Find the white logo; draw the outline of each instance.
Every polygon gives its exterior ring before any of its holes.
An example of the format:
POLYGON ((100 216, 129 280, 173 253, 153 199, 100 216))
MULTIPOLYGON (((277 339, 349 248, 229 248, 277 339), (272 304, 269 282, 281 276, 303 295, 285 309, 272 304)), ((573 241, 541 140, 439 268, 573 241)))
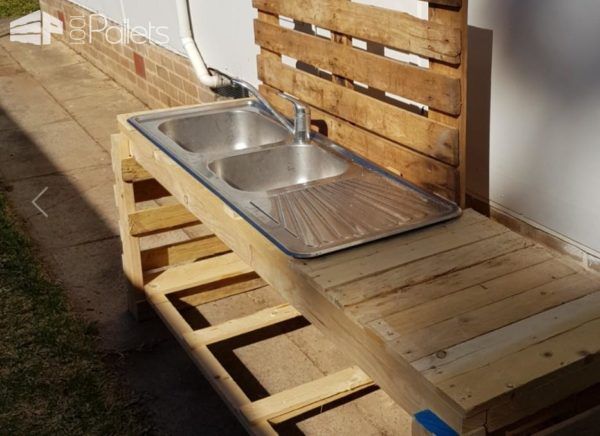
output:
POLYGON ((51 34, 63 34, 63 23, 58 19, 42 11, 37 11, 15 20, 10 23, 10 41, 38 45, 48 45, 51 41, 51 34))

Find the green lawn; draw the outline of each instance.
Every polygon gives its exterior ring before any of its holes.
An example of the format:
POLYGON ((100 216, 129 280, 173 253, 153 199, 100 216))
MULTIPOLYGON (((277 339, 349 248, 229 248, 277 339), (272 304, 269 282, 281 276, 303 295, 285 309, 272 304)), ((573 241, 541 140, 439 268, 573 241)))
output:
POLYGON ((147 433, 142 415, 133 401, 119 384, 116 376, 95 349, 95 335, 93 326, 85 323, 70 312, 64 291, 47 277, 37 260, 27 239, 20 230, 16 220, 7 208, 5 199, 0 192, 0 435, 122 435, 147 433))
POLYGON ((0 18, 11 17, 16 17, 25 15, 31 12, 40 9, 38 0, 0 0, 0 18))

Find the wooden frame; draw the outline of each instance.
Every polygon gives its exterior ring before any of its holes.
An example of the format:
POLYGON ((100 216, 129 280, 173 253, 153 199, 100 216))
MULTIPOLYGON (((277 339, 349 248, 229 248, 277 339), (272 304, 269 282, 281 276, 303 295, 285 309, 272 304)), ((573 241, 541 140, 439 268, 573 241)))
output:
POLYGON ((259 12, 255 25, 255 38, 262 51, 257 60, 259 76, 263 83, 261 90, 276 108, 289 115, 292 108, 277 95, 280 91, 292 94, 312 107, 314 125, 333 140, 382 166, 435 193, 465 205, 465 190, 467 31, 467 0, 438 0, 429 2, 429 20, 422 20, 397 11, 340 0, 254 0, 253 4, 259 12), (353 38, 427 58, 431 67, 425 68, 387 57, 383 48, 376 53, 353 46, 353 38), (280 25, 280 17, 293 20, 297 26, 293 29, 280 25), (420 114, 410 102, 426 105, 429 109, 420 114), (330 32, 331 37, 327 39, 315 32, 316 27, 330 32), (388 97, 387 93, 406 99, 401 103, 388 97), (297 61, 293 65, 283 60, 284 55, 297 61))
MULTIPOLYGON (((140 242, 129 233, 124 234, 124 268, 132 281, 142 277, 143 285, 137 292, 140 299, 146 297, 192 352, 195 344, 235 334, 239 325, 262 325, 264 313, 196 334, 173 313, 172 304, 166 304, 170 294, 191 287, 203 290, 202 298, 217 298, 230 292, 245 292, 245 283, 264 279, 292 305, 271 309, 275 320, 300 313, 316 326, 410 414, 433 413, 434 421, 462 434, 478 434, 503 428, 600 382, 596 356, 600 349, 598 338, 600 284, 597 277, 540 246, 469 210, 457 221, 317 259, 299 261, 285 255, 128 124, 126 115, 119 117, 121 133, 114 142, 128 144, 124 151, 114 151, 112 156, 132 158, 164 188, 152 192, 169 192, 214 235, 136 253, 140 242), (143 261, 149 266, 161 268, 178 259, 189 262, 145 275, 132 268, 143 261), (486 367, 519 381, 512 385, 503 384, 503 378, 489 376, 486 367), (513 374, 518 362, 528 368, 513 374), (473 318, 473 325, 454 326, 473 318), (545 355, 562 359, 559 366, 545 355), (441 312, 449 319, 437 320, 441 312), (395 288, 402 289, 400 299, 395 288), (473 390, 465 397, 464 389, 473 390)), ((293 412, 285 412, 278 418, 268 418, 271 423, 293 412)), ((120 209, 127 206, 120 194, 120 209)), ((121 225, 122 231, 129 232, 129 225, 121 225)), ((122 187, 124 193, 136 190, 122 187)))
MULTIPOLYGON (((146 297, 251 432, 269 434, 270 424, 373 383, 366 373, 415 419, 414 432, 480 435, 501 429, 600 383, 600 284, 597 277, 531 241, 470 210, 456 221, 311 260, 290 259, 127 123, 126 115, 119 117, 120 130, 113 153, 122 238, 124 268, 132 286, 131 309, 135 311, 146 297), (250 402, 209 352, 209 344, 302 314, 359 366, 256 402, 250 402), (190 288, 203 290, 197 297, 208 300, 249 290, 257 280, 264 280, 283 296, 288 304, 195 332, 171 304, 170 295, 190 288), (140 237, 200 223, 212 233, 201 238, 146 250, 140 249, 140 237), (169 193, 180 203, 136 211, 136 199, 149 199, 169 193)), ((332 139, 429 190, 465 204, 465 164, 467 0, 430 0, 428 21, 389 10, 341 0, 253 0, 259 12, 255 30, 261 49, 257 64, 263 92, 276 108, 289 115, 290 108, 277 94, 283 90, 312 105, 314 124, 332 139), (356 37, 429 58, 430 68, 425 69, 354 48, 352 41, 356 37), (384 97, 386 91, 429 105, 424 114, 384 97), (330 31, 330 39, 305 33, 312 24, 330 31), (294 30, 280 26, 280 15, 297 21, 294 30), (293 66, 283 62, 284 54, 297 60, 293 66)))
MULTIPOLYGON (((128 301, 130 311, 138 318, 148 315, 144 311, 146 300, 169 328, 202 372, 251 434, 260 435, 275 435, 273 426, 373 386, 372 380, 361 370, 355 366, 252 402, 208 347, 214 344, 303 316, 288 303, 265 309, 250 315, 195 331, 179 311, 170 296, 183 291, 192 291, 187 300, 193 299, 196 304, 204 304, 242 293, 252 292, 267 285, 245 263, 213 234, 144 250, 140 249, 140 238, 158 232, 166 232, 198 223, 198 219, 179 204, 136 210, 133 185, 154 179, 131 156, 127 139, 121 135, 113 135, 112 154, 116 179, 115 188, 116 199, 120 214, 120 224, 123 248, 123 266, 131 285, 128 301)), ((156 196, 150 194, 143 196, 146 201, 159 198, 167 191, 149 188, 151 192, 158 192, 156 196)))

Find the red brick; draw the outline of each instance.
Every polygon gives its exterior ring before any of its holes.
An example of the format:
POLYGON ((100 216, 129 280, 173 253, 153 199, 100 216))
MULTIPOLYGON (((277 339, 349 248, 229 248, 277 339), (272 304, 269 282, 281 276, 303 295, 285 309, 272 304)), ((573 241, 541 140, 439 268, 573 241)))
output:
POLYGON ((135 52, 133 54, 133 58, 135 66, 135 70, 137 75, 145 79, 146 75, 144 59, 142 56, 135 52))

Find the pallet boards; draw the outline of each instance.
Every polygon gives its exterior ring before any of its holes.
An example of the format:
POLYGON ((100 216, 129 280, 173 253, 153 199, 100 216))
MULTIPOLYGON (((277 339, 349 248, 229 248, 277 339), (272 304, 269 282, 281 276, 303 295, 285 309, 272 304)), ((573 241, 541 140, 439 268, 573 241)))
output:
POLYGON ((279 110, 290 116, 291 107, 276 95, 281 92, 290 93, 312 107, 314 126, 333 140, 380 165, 431 191, 464 205, 465 195, 467 9, 466 0, 441 0, 429 2, 429 20, 423 20, 401 12, 345 0, 252 0, 259 13, 255 25, 255 38, 262 51, 257 59, 259 77, 263 83, 261 90, 279 110), (385 48, 419 56, 429 61, 429 67, 425 68, 387 56, 385 48), (294 28, 282 24, 292 21, 294 28), (369 48, 373 44, 379 47, 376 51, 369 48))
MULTIPOLYGON (((204 348, 214 341, 302 315, 337 346, 402 408, 412 415, 431 417, 461 434, 483 434, 502 429, 582 392, 600 382, 600 279, 550 250, 469 209, 455 221, 314 259, 299 260, 288 257, 242 219, 231 214, 221 201, 126 123, 127 115, 118 119, 122 133, 117 139, 130 147, 126 157, 131 157, 202 224, 207 233, 184 242, 178 240, 167 247, 142 250, 136 255, 139 245, 124 224, 124 267, 131 282, 141 279, 140 300, 148 299, 188 349, 201 351, 212 369, 215 364, 204 348), (183 292, 194 302, 245 292, 267 283, 275 289, 287 303, 198 333, 179 317, 170 295, 183 292), (144 272, 150 266, 158 269, 144 272)), ((290 396, 298 399, 298 409, 269 409, 277 400, 266 400, 252 407, 238 402, 235 410, 243 410, 242 419, 266 419, 270 425, 309 406, 334 398, 367 385, 361 373, 350 369, 326 381, 313 397, 311 384, 290 392, 290 396), (340 376, 351 374, 348 391, 334 393, 340 376)), ((118 190, 122 208, 129 189, 125 185, 118 190)))

